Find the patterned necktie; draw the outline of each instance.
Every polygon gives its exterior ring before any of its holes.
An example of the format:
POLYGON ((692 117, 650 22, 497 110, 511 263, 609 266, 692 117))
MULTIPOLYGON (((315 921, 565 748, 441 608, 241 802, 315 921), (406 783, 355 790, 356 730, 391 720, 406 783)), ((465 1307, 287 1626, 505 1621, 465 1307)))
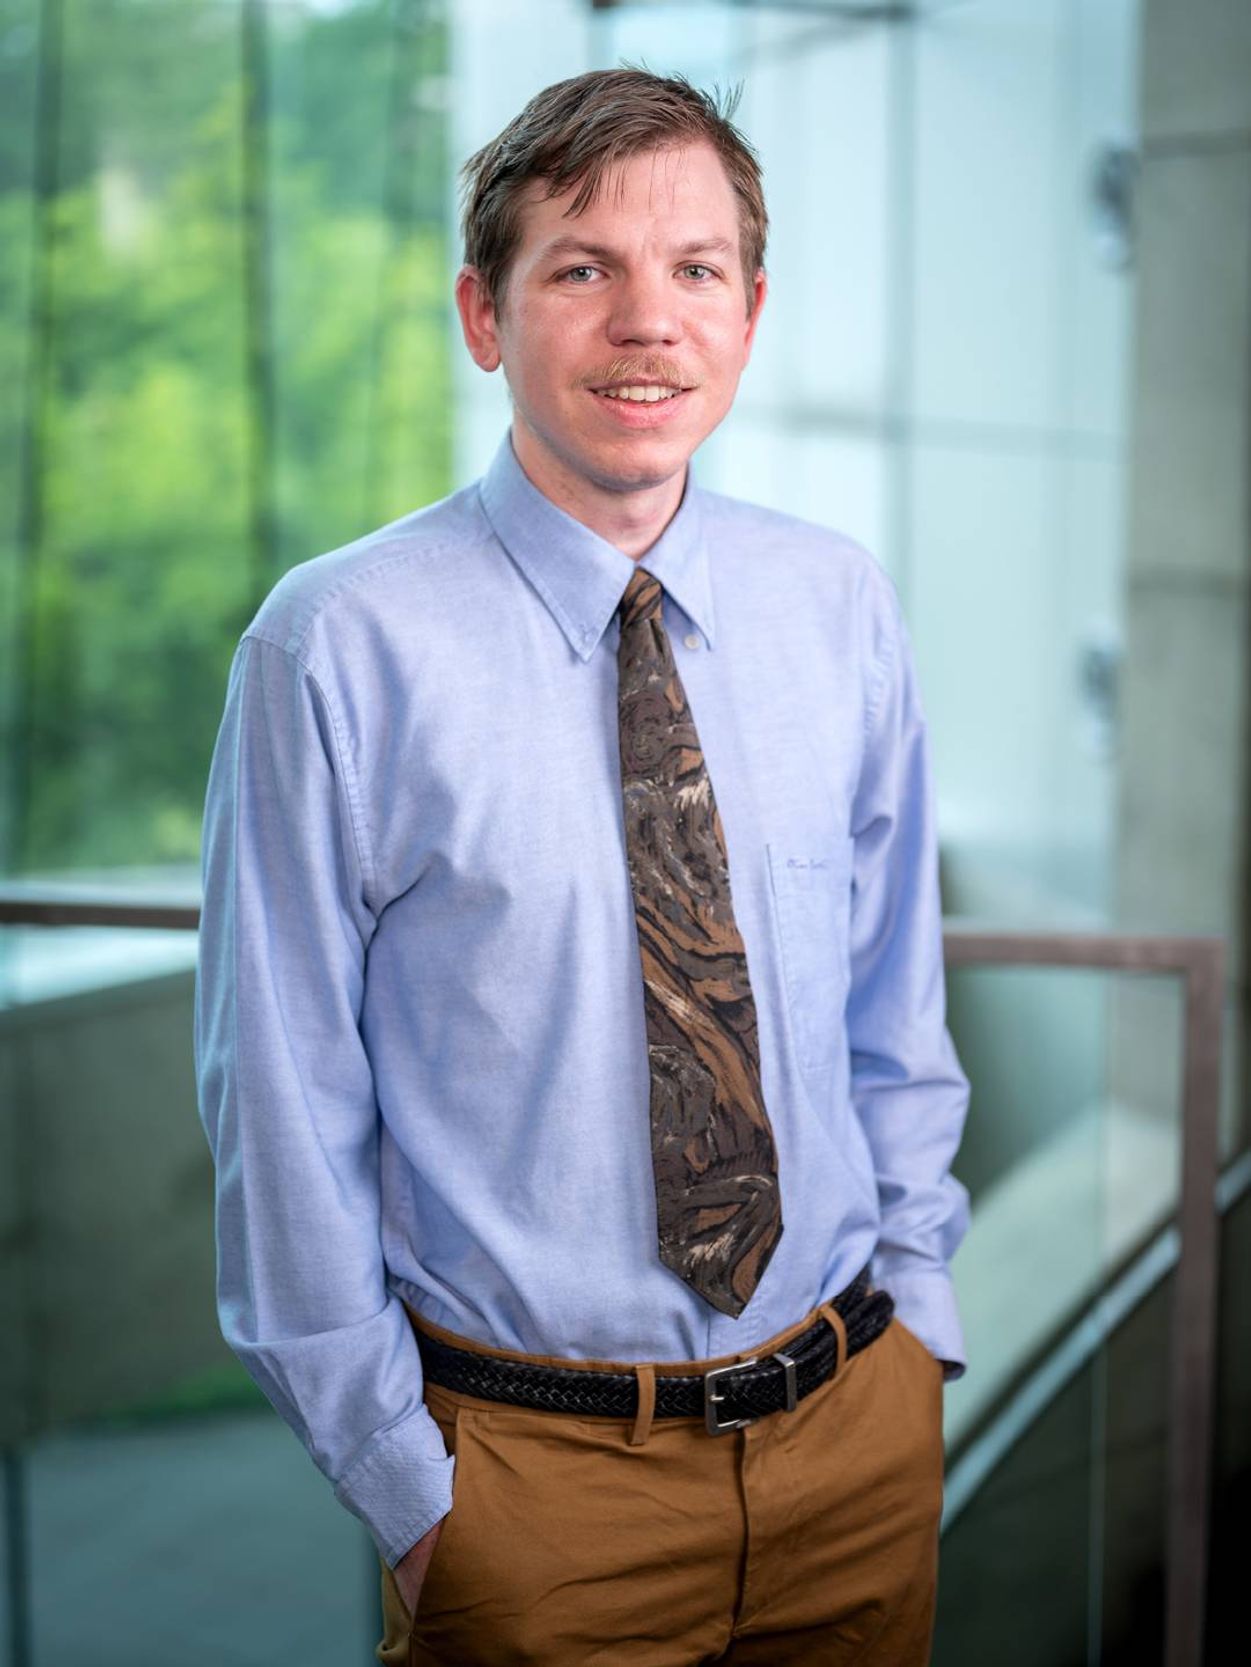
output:
POLYGON ((635 569, 619 606, 619 726, 627 853, 642 965, 650 1079, 650 1118, 660 1259, 722 1313, 740 1315, 760 1280, 782 1233, 775 1145, 761 1090, 757 1022, 743 943, 734 919, 724 835, 693 719, 663 625, 661 583, 643 568, 635 569))

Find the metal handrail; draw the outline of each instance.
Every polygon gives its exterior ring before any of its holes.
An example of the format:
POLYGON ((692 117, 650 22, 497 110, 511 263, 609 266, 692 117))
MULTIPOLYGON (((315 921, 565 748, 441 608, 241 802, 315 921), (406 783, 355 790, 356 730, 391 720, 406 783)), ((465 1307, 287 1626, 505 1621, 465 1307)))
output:
MULTIPOLYGON (((1220 937, 1026 931, 998 928, 965 920, 943 924, 945 966, 1002 965, 1073 968, 1180 977, 1185 990, 1181 1194, 1178 1213, 1180 1241, 1172 1318, 1169 1409, 1168 1532, 1165 1667, 1201 1667, 1207 1569, 1218 1242, 1217 1181, 1225 942, 1220 937)), ((0 925, 97 926, 194 930, 199 926, 199 906, 92 888, 66 888, 55 893, 10 884, 0 887, 0 925)))
POLYGON ((199 904, 156 902, 138 893, 115 892, 98 888, 64 888, 39 894, 11 884, 0 886, 0 926, 32 925, 50 927, 103 927, 195 930, 199 927, 200 909, 199 904))

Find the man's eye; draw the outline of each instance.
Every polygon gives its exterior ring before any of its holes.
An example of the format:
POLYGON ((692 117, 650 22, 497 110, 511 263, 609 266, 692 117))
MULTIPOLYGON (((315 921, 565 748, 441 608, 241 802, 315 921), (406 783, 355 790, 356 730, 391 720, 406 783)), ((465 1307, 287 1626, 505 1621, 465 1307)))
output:
POLYGON ((576 283, 581 283, 585 281, 584 277, 578 275, 593 275, 596 270, 593 266, 585 265, 570 269, 563 275, 568 279, 576 283))
POLYGON ((683 271, 689 276, 712 275, 712 269, 708 266, 697 263, 685 265, 683 271))

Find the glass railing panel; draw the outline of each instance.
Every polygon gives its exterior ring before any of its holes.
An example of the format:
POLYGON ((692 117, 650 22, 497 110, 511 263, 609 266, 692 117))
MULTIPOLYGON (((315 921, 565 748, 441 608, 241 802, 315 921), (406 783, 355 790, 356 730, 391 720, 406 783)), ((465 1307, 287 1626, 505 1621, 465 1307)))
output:
POLYGON ((974 1087, 965 1140, 955 1168, 973 1195, 972 1226, 953 1268, 966 1334, 970 1370, 945 1390, 948 1482, 935 1664, 991 1660, 1011 1635, 1014 1662, 1112 1662, 1128 1638, 1143 1639, 1137 1662, 1162 1661, 1167 1499, 1169 1282, 1180 1182, 1181 984, 1172 979, 1063 968, 955 967, 947 973, 952 1031, 974 1087))
MULTIPOLYGON (((0 928, 0 953, 9 999, 0 1013, 0 1235, 6 1248, 0 1312, 0 1444, 6 1449, 10 1512, 22 1523, 23 1604, 30 1661, 163 1662, 175 1638, 179 1662, 243 1667, 287 1659, 314 1667, 365 1666, 378 1633, 378 1562, 364 1529, 335 1502, 332 1491, 221 1340, 214 1303, 213 1169, 196 1105, 191 1056, 194 933, 0 928)), ((7 1628, 15 1598, 11 1587, 0 1594, 0 1625, 7 1628)))

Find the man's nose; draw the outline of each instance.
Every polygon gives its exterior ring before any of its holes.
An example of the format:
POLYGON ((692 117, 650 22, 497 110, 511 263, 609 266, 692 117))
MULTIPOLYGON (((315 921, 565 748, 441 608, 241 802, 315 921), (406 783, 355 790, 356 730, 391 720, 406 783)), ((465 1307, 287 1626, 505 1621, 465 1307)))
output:
POLYGON ((615 287, 608 325, 610 339, 617 345, 674 343, 681 338, 682 330, 679 301, 670 275, 636 274, 622 277, 615 287))

